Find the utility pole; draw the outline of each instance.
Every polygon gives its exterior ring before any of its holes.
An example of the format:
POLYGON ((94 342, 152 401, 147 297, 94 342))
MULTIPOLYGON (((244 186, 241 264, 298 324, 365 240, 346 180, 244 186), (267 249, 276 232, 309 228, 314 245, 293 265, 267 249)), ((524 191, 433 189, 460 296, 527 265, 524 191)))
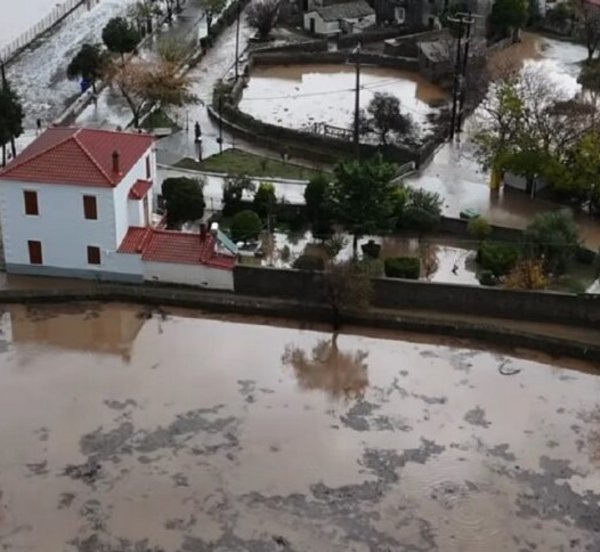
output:
POLYGON ((454 72, 452 113, 450 133, 450 139, 454 139, 455 133, 460 133, 462 129, 463 113, 466 94, 466 78, 468 66, 472 24, 475 22, 471 12, 467 13, 459 13, 453 17, 449 17, 448 21, 458 24, 458 33, 456 49, 455 67, 454 72), (462 52, 462 42, 463 30, 465 33, 464 52, 462 52))
POLYGON ((448 17, 448 21, 457 22, 459 26, 458 29, 454 75, 452 98, 452 113, 451 118, 450 139, 453 140, 455 132, 458 102, 458 97, 460 86, 461 58, 461 42, 463 27, 463 20, 461 16, 459 20, 448 17))
POLYGON ((468 11, 466 18, 466 35, 463 60, 461 85, 460 90, 460 97, 456 132, 460 134, 462 130, 462 126, 464 113, 464 106, 467 92, 466 87, 466 81, 468 66, 470 47, 472 28, 474 21, 471 11, 468 11))
POLYGON ((360 87, 360 58, 361 44, 359 42, 352 52, 355 56, 355 74, 356 78, 355 89, 355 99, 354 122, 353 137, 354 155, 356 160, 359 160, 360 154, 360 87))
POLYGON ((238 2, 237 9, 236 33, 235 50, 235 79, 237 83, 239 76, 238 64, 239 54, 239 44, 240 22, 240 17, 241 13, 240 2, 238 2))

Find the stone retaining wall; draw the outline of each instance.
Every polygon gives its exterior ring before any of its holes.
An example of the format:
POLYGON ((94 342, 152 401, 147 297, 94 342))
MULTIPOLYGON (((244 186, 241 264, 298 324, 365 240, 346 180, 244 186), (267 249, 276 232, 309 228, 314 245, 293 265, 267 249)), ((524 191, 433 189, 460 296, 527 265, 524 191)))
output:
MULTIPOLYGON (((99 285, 83 290, 61 289, 45 290, 0 290, 0 304, 14 303, 23 304, 57 303, 95 301, 107 301, 129 302, 157 306, 168 306, 200 309, 211 312, 240 315, 254 315, 320 322, 330 321, 331 315, 329 308, 309 303, 305 300, 301 302, 243 296, 224 293, 201 291, 189 288, 156 286, 99 285)), ((379 311, 342 316, 341 323, 357 327, 371 327, 450 336, 459 338, 474 339, 501 346, 535 349, 552 355, 573 357, 600 363, 600 344, 589 345, 573 340, 515 331, 479 321, 433 320, 423 316, 400 317, 393 313, 379 311)))
MULTIPOLYGON (((587 326, 600 323, 600 295, 575 295, 559 293, 518 291, 463 285, 437 283, 387 278, 373 280, 374 285, 372 301, 373 306, 384 309, 404 309, 455 314, 459 316, 479 316, 587 326)), ((325 287, 323 274, 292 270, 239 266, 234 269, 234 288, 237 293, 260 297, 274 297, 323 303, 325 287)))

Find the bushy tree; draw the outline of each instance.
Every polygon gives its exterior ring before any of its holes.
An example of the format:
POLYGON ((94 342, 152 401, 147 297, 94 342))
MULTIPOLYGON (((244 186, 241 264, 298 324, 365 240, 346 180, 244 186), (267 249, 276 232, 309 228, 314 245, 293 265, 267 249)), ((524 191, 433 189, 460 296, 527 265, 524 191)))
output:
POLYGON ((86 43, 82 45, 79 51, 71 61, 67 68, 67 77, 71 80, 81 78, 91 83, 94 94, 97 94, 96 85, 96 80, 100 79, 103 75, 105 70, 107 61, 105 56, 101 49, 100 45, 86 43))
POLYGON ((249 26, 257 31, 260 39, 263 40, 267 39, 271 31, 275 25, 279 6, 279 0, 258 0, 250 4, 247 11, 247 21, 249 26))
POLYGON ((15 139, 22 135, 23 129, 24 111, 18 94, 12 88, 4 73, 4 67, 0 66, 1 75, 0 88, 0 145, 2 149, 2 166, 6 166, 6 147, 10 143, 13 159, 16 155, 16 150, 15 139))
POLYGON ((481 241, 486 239, 492 233, 492 229, 488 221, 484 217, 478 216, 468 221, 468 233, 476 239, 481 241))
POLYGON ((405 200, 400 212, 397 224, 400 228, 417 231, 420 233, 433 232, 438 226, 441 219, 441 213, 442 201, 439 194, 421 189, 412 189, 408 188, 405 200))
POLYGON ((519 249, 515 246, 508 244, 488 242, 483 242, 479 248, 477 258, 479 264, 485 269, 491 271, 493 275, 497 277, 502 276, 511 271, 519 259, 520 254, 519 249))
POLYGON ((410 136, 414 131, 414 124, 410 116, 401 112, 399 98, 390 93, 380 92, 376 92, 361 116, 362 121, 361 128, 363 133, 374 132, 378 135, 381 144, 386 146, 390 134, 400 137, 410 136))
POLYGON ((310 180, 305 189, 304 193, 307 215, 312 226, 313 236, 319 238, 323 238, 331 234, 332 210, 330 200, 330 192, 331 182, 325 175, 319 174, 310 180))
POLYGON ((566 269, 569 263, 574 257, 581 242, 579 229, 570 211, 562 210, 537 214, 524 232, 524 241, 529 255, 534 258, 539 258, 543 260, 545 270, 555 275, 563 273, 566 269))
POLYGON ((576 17, 578 21, 579 33, 581 39, 584 43, 587 49, 588 55, 588 61, 592 60, 595 53, 600 46, 600 8, 592 2, 581 0, 575 0, 572 4, 575 10, 576 17))
POLYGON ((335 170, 335 178, 331 188, 331 199, 336 218, 342 223, 353 236, 353 252, 356 259, 359 235, 386 232, 393 228, 395 223, 395 210, 394 197, 396 185, 392 181, 396 172, 396 166, 385 161, 378 155, 366 161, 350 161, 339 164, 335 170))
POLYGON ((201 219, 204 213, 205 205, 203 194, 203 183, 196 179, 182 177, 165 179, 162 184, 162 194, 166 202, 167 220, 167 224, 171 229, 179 226, 185 222, 195 221, 201 219))
POLYGON ((527 22, 530 16, 528 0, 496 0, 493 5, 491 17, 492 26, 501 33, 508 35, 511 31, 514 39, 518 38, 518 32, 527 22))
POLYGON ((179 71, 175 64, 163 61, 133 60, 125 65, 113 64, 107 70, 107 77, 110 81, 119 91, 128 105, 132 113, 134 126, 139 128, 139 122, 144 106, 160 103, 164 107, 171 105, 179 106, 199 101, 192 91, 192 82, 189 76, 179 71))
POLYGON ((124 17, 115 17, 110 20, 103 29, 102 34, 102 39, 109 51, 121 54, 122 61, 124 58, 124 54, 134 51, 141 38, 139 33, 124 17))
POLYGON ((225 6, 226 2, 225 0, 196 0, 203 10, 205 15, 207 27, 207 33, 210 37, 211 31, 211 27, 213 18, 221 12, 225 6))
POLYGON ((262 182, 259 186, 254 196, 253 203, 254 210, 258 213, 261 218, 265 219, 272 215, 277 203, 274 185, 272 183, 262 182))
POLYGON ((255 187, 252 181, 245 175, 229 175, 226 179, 223 185, 222 208, 223 215, 228 216, 234 215, 241 210, 244 191, 254 192, 255 187))
POLYGON ((236 214, 233 219, 231 227, 231 238, 236 242, 244 242, 257 239, 259 236, 262 229, 262 223, 258 214, 251 210, 245 210, 236 214))

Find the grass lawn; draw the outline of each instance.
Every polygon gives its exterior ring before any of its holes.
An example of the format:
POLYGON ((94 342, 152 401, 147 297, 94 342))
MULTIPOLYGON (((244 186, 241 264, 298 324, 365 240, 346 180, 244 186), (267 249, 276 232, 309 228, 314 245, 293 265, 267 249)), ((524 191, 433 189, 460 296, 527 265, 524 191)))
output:
POLYGON ((191 159, 186 158, 177 163, 176 167, 223 173, 244 175, 254 177, 274 177, 303 180, 308 180, 320 173, 320 171, 289 163, 245 152, 236 148, 227 150, 222 153, 207 158, 199 163, 191 159))

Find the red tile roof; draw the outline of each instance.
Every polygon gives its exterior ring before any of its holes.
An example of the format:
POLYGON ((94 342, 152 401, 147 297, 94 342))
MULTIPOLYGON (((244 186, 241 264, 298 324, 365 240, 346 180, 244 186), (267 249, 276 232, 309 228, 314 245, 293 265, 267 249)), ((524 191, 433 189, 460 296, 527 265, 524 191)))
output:
POLYGON ((44 183, 115 187, 151 146, 154 140, 152 136, 144 134, 88 129, 66 128, 49 128, 0 172, 0 179, 44 183), (119 151, 119 172, 113 172, 113 155, 115 151, 119 151))
POLYGON ((144 198, 148 192, 152 187, 152 181, 146 180, 137 180, 135 184, 131 188, 129 192, 128 198, 134 200, 140 200, 144 198))
POLYGON ((118 250, 119 253, 141 254, 143 261, 184 264, 199 264, 211 267, 232 270, 236 262, 234 257, 220 254, 215 251, 216 239, 212 234, 208 233, 204 239, 197 234, 166 230, 158 230, 153 228, 130 227, 118 250))

